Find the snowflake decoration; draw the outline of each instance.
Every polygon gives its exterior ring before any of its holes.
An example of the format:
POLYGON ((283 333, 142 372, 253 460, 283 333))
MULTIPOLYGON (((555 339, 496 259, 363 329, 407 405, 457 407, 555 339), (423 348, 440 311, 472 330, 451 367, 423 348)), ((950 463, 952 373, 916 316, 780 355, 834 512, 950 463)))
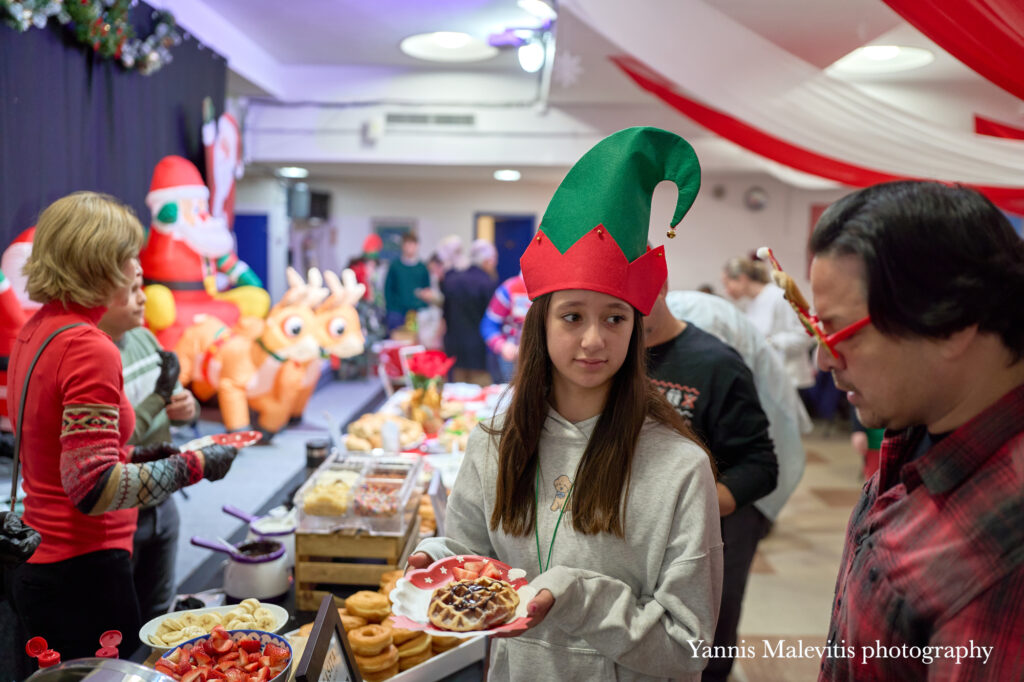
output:
POLYGON ((457 557, 457 560, 460 562, 458 563, 462 563, 465 561, 465 557, 460 555, 460 556, 457 557))
POLYGON ((424 580, 424 582, 428 584, 432 584, 434 582, 432 578, 428 577, 427 576, 424 580))
POLYGON ((583 69, 581 62, 581 57, 568 51, 560 51, 556 53, 552 76, 561 88, 567 88, 571 87, 577 83, 582 75, 583 69))
POLYGON ((442 566, 440 569, 441 574, 446 575, 447 573, 447 568, 442 566))

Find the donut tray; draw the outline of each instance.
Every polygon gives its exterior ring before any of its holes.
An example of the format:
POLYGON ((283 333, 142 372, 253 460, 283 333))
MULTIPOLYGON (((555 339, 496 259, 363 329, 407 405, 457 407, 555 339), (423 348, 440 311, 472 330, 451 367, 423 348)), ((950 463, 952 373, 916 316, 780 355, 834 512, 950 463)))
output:
POLYGON ((419 501, 419 481, 422 468, 421 456, 413 455, 396 455, 380 456, 334 453, 321 464, 295 494, 293 501, 297 510, 298 531, 306 533, 332 533, 338 531, 390 536, 403 536, 414 518, 419 501))

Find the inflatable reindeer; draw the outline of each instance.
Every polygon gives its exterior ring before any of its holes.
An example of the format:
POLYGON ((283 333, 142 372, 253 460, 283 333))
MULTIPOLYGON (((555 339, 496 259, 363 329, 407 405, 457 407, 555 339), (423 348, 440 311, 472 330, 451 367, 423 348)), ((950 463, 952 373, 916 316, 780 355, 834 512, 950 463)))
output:
POLYGON ((201 401, 217 396, 224 424, 231 431, 250 427, 250 409, 258 415, 256 426, 269 436, 285 426, 291 417, 300 416, 319 379, 323 354, 333 352, 355 355, 363 351, 363 336, 353 304, 362 294, 362 286, 355 283, 354 274, 346 270, 342 281, 329 272, 325 289, 319 271, 310 270, 308 283, 290 267, 288 273, 289 289, 263 320, 244 318, 241 324, 231 329, 213 316, 202 316, 186 329, 175 347, 181 366, 180 380, 183 385, 191 384, 192 391, 201 401))

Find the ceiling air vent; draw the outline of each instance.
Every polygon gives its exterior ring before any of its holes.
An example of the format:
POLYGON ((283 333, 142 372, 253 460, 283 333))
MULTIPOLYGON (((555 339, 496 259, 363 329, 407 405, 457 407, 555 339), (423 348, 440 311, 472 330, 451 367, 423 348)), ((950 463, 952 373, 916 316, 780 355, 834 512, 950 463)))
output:
POLYGON ((412 126, 421 127, 425 126, 466 127, 471 127, 475 125, 475 114, 432 114, 410 113, 393 113, 386 113, 385 122, 388 127, 412 126))

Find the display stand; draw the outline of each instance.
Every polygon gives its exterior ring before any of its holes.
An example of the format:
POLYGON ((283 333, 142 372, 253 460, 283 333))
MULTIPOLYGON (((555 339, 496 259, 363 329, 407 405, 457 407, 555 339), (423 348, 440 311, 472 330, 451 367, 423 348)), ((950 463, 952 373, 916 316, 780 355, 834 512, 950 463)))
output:
POLYGON ((308 640, 301 657, 294 670, 294 682, 362 682, 362 678, 332 597, 328 595, 322 599, 308 640))

